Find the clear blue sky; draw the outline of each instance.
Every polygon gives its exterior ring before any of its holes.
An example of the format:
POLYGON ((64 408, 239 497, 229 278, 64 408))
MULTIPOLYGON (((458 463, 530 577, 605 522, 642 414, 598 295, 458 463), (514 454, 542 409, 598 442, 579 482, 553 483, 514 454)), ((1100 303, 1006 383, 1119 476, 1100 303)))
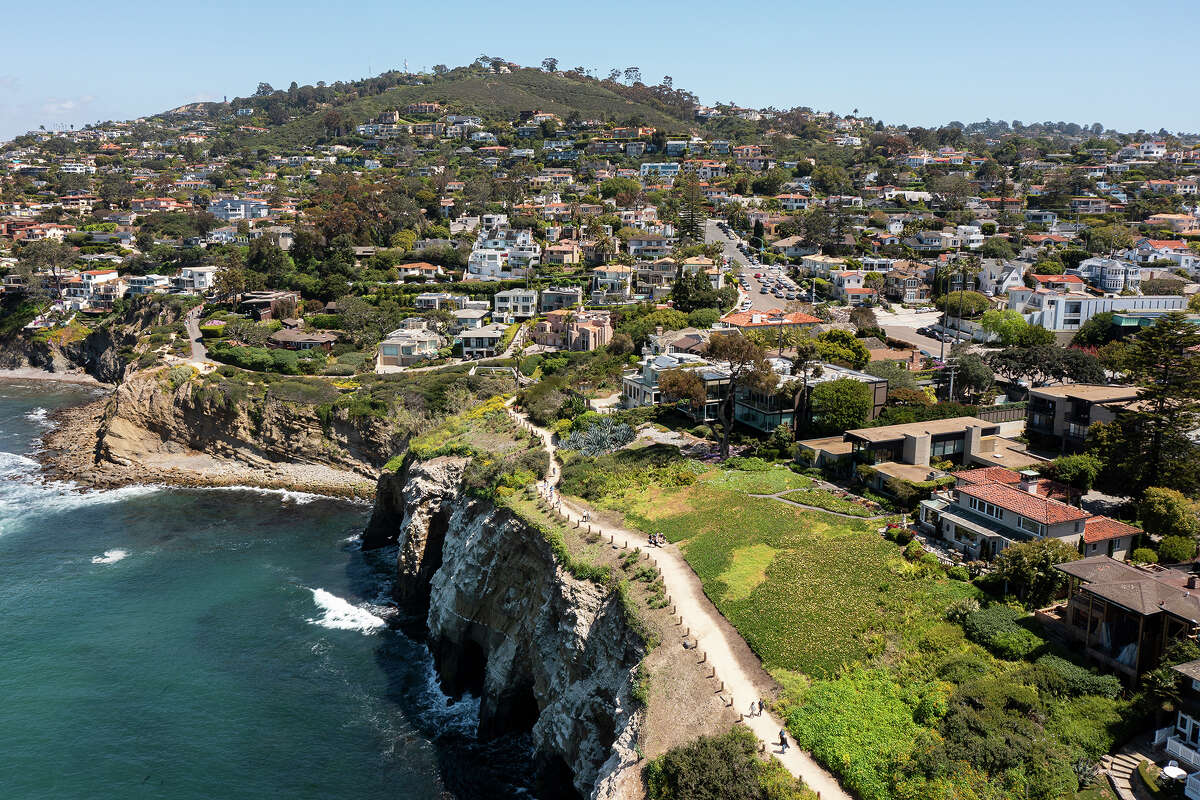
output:
POLYGON ((0 63, 0 139, 35 128, 148 115, 186 102, 249 95, 260 80, 276 86, 356 79, 391 68, 465 64, 483 52, 531 66, 552 55, 564 69, 578 64, 602 72, 637 64, 650 84, 666 73, 707 103, 732 100, 748 106, 805 107, 868 114, 888 122, 929 125, 955 120, 1007 119, 1097 122, 1124 130, 1200 131, 1200 106, 1189 89, 1196 67, 1194 49, 1186 45, 1195 0, 1163 0, 1147 16, 1113 0, 1027 0, 987 5, 867 0, 856 2, 659 2, 537 3, 524 0, 314 3, 309 0, 188 3, 112 0, 102 4, 66 0, 55 4, 18 3, 5 10, 5 51, 0 63))

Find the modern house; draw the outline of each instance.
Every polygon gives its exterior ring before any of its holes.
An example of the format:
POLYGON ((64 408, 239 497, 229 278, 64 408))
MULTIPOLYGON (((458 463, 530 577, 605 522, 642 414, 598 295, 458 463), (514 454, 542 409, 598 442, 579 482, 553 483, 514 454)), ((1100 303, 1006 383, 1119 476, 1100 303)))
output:
POLYGON ((500 344, 509 326, 497 323, 493 323, 479 328, 466 330, 460 334, 464 358, 486 358, 495 356, 500 348, 500 344))
POLYGON ((633 271, 631 267, 617 264, 610 264, 594 268, 592 277, 591 300, 595 303, 626 303, 632 298, 632 283, 633 271))
POLYGON ((432 331, 421 329, 402 328, 389 333, 379 344, 377 354, 377 364, 381 366, 407 366, 420 361, 436 357, 441 343, 441 337, 432 331))
POLYGON ((291 350, 303 351, 315 349, 320 349, 328 353, 338 338, 337 334, 329 331, 315 331, 309 332, 285 328, 271 334, 268 338, 268 344, 273 347, 291 350))
MULTIPOLYGON (((795 398, 791 393, 785 394, 773 390, 769 391, 741 388, 736 396, 734 417, 736 421, 764 433, 771 433, 781 424, 795 428, 797 423, 795 416, 795 398)), ((859 381, 867 385, 871 392, 872 402, 871 419, 876 419, 885 406, 887 397, 887 379, 832 364, 822 364, 819 376, 810 376, 807 383, 809 392, 822 383, 844 379, 859 381)), ((775 370, 786 381, 791 379, 791 363, 784 359, 770 359, 775 370)), ((799 423, 806 424, 811 420, 811 405, 802 402, 802 408, 809 408, 809 419, 801 419, 799 423)))
POLYGON ((214 287, 217 266, 199 266, 182 268, 180 274, 172 279, 172 284, 175 289, 183 292, 200 293, 206 292, 214 287))
POLYGON ((549 287, 541 291, 539 303, 539 310, 543 313, 563 308, 573 308, 583 305, 583 288, 576 286, 569 287, 549 287))
POLYGON ((449 310, 466 307, 467 296, 453 294, 448 292, 424 292, 417 295, 413 301, 414 307, 419 310, 430 310, 445 309, 449 310))
POLYGON ((621 403, 626 409, 660 404, 663 400, 658 383, 661 373, 673 370, 689 370, 697 372, 704 381, 706 389, 706 404, 703 410, 691 409, 692 417, 699 421, 712 421, 717 419, 717 406, 727 395, 729 388, 729 372, 699 356, 685 353, 674 353, 644 357, 637 370, 624 374, 621 403))
POLYGON ((168 291, 171 282, 169 277, 156 274, 149 274, 145 275, 131 275, 126 278, 129 288, 129 294, 134 295, 160 293, 168 291))
POLYGON ((495 293, 493 297, 493 308, 497 318, 510 322, 520 318, 527 319, 537 314, 538 294, 536 290, 515 288, 495 293))
POLYGON ((1200 800, 1200 659, 1176 665, 1172 668, 1182 679, 1181 701, 1177 704, 1175 720, 1163 745, 1168 755, 1180 761, 1185 768, 1194 773, 1188 777, 1183 793, 1190 800, 1200 800))
POLYGON ((1038 325, 1052 331, 1066 331, 1077 330, 1094 315, 1104 312, 1122 312, 1146 310, 1176 311, 1184 309, 1187 301, 1184 297, 1171 295, 1100 297, 1078 291, 1045 287, 1034 289, 1022 287, 1009 290, 1007 308, 1020 312, 1031 325, 1038 325))
POLYGON ((1082 384, 1067 384, 1029 389, 1026 424, 1028 435, 1046 440, 1046 445, 1055 447, 1064 452, 1074 452, 1082 449, 1090 424, 1097 422, 1111 422, 1115 417, 1117 408, 1136 399, 1138 394, 1138 387, 1082 384))

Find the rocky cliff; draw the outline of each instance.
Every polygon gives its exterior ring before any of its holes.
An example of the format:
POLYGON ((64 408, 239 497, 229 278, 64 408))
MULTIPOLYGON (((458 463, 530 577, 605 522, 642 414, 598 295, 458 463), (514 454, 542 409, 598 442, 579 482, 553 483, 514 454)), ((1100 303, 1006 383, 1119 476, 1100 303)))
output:
POLYGON ((425 620, 430 646, 447 693, 471 692, 481 698, 479 735, 485 738, 519 730, 531 732, 541 797, 612 798, 617 772, 637 760, 633 751, 639 714, 631 695, 634 672, 645 651, 642 640, 628 627, 618 598, 606 587, 572 577, 556 559, 543 535, 504 507, 462 494, 460 482, 465 463, 462 459, 443 458, 411 463, 399 473, 383 475, 376 493, 376 509, 364 538, 366 547, 394 541, 399 548, 396 596, 402 606, 425 620))
POLYGON ((145 302, 130 310, 120 320, 113 320, 75 341, 61 342, 53 338, 41 338, 23 331, 0 341, 0 369, 35 367, 54 373, 63 373, 82 370, 104 383, 117 384, 132 371, 144 333, 152 326, 172 324, 180 317, 181 309, 162 302, 145 302))

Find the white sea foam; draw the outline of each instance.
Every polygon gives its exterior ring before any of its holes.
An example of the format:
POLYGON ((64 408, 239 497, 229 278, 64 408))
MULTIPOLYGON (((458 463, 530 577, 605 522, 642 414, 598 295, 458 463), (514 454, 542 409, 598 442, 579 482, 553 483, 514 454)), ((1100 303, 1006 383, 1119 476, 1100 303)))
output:
POLYGON ((208 487, 203 490, 212 491, 233 491, 279 497, 282 502, 300 505, 306 504, 323 499, 330 499, 326 496, 318 494, 284 489, 252 487, 248 486, 221 486, 217 487, 208 487))
POLYGON ((365 608, 357 606, 323 589, 310 589, 313 595, 313 603, 324 612, 319 618, 307 618, 308 623, 332 629, 353 630, 369 635, 386 625, 386 621, 365 608))
POLYGON ((430 654, 424 669, 425 681, 420 713, 441 733, 449 733, 472 738, 478 734, 479 722, 480 700, 472 695, 465 693, 457 700, 453 700, 444 693, 430 654))
POLYGON ((96 564, 113 564, 127 557, 128 551, 121 549, 111 549, 104 552, 103 556, 95 556, 91 559, 91 563, 96 564))
POLYGON ((46 427, 51 427, 53 423, 48 418, 48 410, 43 407, 36 407, 24 415, 26 419, 46 427))
POLYGON ((38 515, 50 515, 92 506, 110 504, 161 491, 163 487, 155 485, 130 486, 106 490, 82 490, 75 484, 68 482, 39 480, 37 475, 38 463, 26 456, 0 451, 0 536, 13 525, 20 524, 19 520, 31 512, 38 515))

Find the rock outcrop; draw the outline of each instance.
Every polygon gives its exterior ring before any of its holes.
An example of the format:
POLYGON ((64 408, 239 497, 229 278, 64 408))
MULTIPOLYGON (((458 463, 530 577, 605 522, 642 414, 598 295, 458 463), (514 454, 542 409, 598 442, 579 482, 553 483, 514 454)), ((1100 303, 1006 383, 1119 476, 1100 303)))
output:
POLYGON ((161 370, 135 373, 120 384, 108 401, 97 436, 98 459, 125 466, 154 462, 168 456, 199 453, 265 469, 279 462, 323 465, 373 478, 397 445, 386 422, 374 418, 353 420, 345 409, 331 408, 323 417, 315 406, 278 400, 269 395, 234 400, 218 391, 206 391, 202 382, 196 379, 171 390, 161 370))
POLYGON ((376 493, 376 510, 364 541, 369 545, 392 540, 399 546, 396 598, 405 609, 423 618, 445 691, 454 694, 469 692, 481 698, 479 735, 485 738, 516 731, 531 732, 541 797, 611 798, 614 774, 637 760, 633 751, 639 717, 638 708, 631 695, 636 667, 645 653, 643 641, 627 624, 618 598, 606 587, 572 577, 558 562, 543 534, 507 509, 462 493, 460 483, 465 461, 441 457, 427 462, 414 461, 398 474, 384 474, 376 493))

